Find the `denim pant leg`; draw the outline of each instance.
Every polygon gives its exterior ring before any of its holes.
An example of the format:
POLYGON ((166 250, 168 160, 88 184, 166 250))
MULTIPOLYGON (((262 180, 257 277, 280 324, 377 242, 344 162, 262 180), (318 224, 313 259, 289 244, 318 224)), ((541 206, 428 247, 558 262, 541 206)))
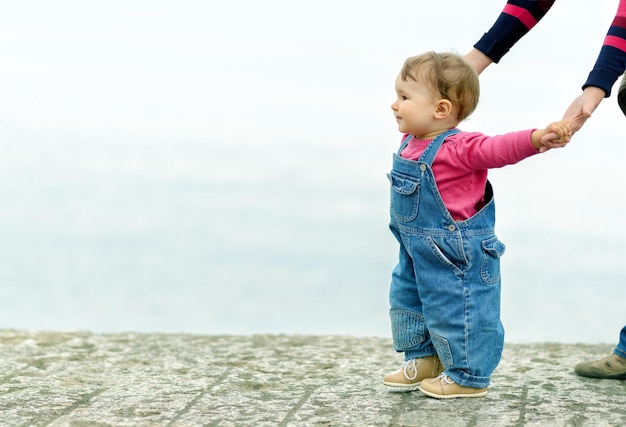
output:
POLYGON ((460 364, 454 364, 448 368, 446 373, 456 382, 465 386, 480 388, 488 386, 490 382, 490 376, 499 364, 504 346, 504 330, 500 317, 500 311, 501 285, 499 279, 496 283, 486 284, 475 276, 473 280, 469 280, 465 282, 467 311, 466 338, 468 361, 467 368, 460 364))
POLYGON ((626 358, 626 324, 622 329, 620 335, 620 340, 617 346, 614 351, 615 354, 623 358, 626 358))
POLYGON ((456 382, 463 386, 478 388, 488 387, 490 381, 490 377, 500 361, 504 340, 504 332, 500 318, 500 277, 489 276, 488 284, 485 280, 486 276, 480 238, 477 243, 470 244, 466 253, 469 264, 463 271, 449 259, 444 259, 445 254, 439 250, 446 245, 444 241, 438 241, 433 236, 423 239, 432 245, 432 251, 425 251, 420 259, 420 273, 424 279, 419 283, 425 285, 420 289, 426 320, 426 324, 432 341, 442 362, 446 368, 445 373, 456 382))
POLYGON ((413 261, 402 242, 402 237, 398 231, 392 228, 393 233, 400 243, 399 262, 393 270, 389 296, 391 325, 394 349, 398 352, 404 352, 405 360, 424 357, 436 354, 425 325, 421 300, 418 291, 414 269, 413 261))

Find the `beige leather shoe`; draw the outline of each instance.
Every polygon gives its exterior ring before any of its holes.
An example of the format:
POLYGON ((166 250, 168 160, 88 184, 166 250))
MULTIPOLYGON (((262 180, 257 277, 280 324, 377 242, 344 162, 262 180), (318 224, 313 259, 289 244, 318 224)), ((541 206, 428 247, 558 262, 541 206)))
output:
POLYGON ((384 385, 394 388, 397 391, 409 391, 416 390, 423 379, 435 377, 441 373, 444 369, 437 355, 433 355, 422 358, 411 359, 405 362, 399 370, 385 375, 383 381, 384 385))
POLYGON ((419 387, 419 391, 431 397, 442 399, 475 397, 484 397, 487 393, 487 388, 473 388, 461 386, 456 383, 444 373, 435 378, 424 379, 419 387))
POLYGON ((586 377, 602 379, 626 379, 626 358, 622 358, 615 354, 611 354, 611 355, 599 360, 579 363, 575 366, 575 371, 578 375, 586 377))

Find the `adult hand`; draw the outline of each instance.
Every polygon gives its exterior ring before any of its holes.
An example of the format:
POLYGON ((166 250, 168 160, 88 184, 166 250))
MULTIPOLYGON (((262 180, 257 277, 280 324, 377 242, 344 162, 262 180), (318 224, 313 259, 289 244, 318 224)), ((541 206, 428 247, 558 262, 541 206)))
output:
MULTIPOLYGON (((607 94, 602 89, 592 86, 587 86, 583 91, 570 105, 563 116, 563 120, 569 121, 574 133, 581 129, 586 121, 592 114, 607 94)), ((541 142, 543 146, 540 150, 541 153, 551 148, 558 148, 564 146, 563 142, 559 142, 556 133, 550 133, 542 137, 541 142)))

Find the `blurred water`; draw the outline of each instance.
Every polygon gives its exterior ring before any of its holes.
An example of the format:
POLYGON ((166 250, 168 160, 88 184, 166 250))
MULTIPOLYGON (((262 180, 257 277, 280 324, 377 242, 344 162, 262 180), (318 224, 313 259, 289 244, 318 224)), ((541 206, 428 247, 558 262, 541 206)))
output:
MULTIPOLYGON (((4 160, 0 168, 0 328, 85 329, 100 332, 131 331, 187 332, 208 334, 291 333, 372 335, 389 336, 386 291, 397 248, 387 228, 387 157, 377 160, 378 149, 352 153, 339 146, 274 146, 268 156, 243 155, 240 147, 187 142, 146 144, 70 141, 58 145, 24 139, 18 144, 1 144, 4 160)), ((624 317, 624 234, 599 232, 545 229, 527 222, 504 223, 500 235, 508 247, 504 259, 503 317, 509 341, 614 342, 624 317)), ((530 215, 528 192, 510 200, 503 194, 504 210, 530 215)))

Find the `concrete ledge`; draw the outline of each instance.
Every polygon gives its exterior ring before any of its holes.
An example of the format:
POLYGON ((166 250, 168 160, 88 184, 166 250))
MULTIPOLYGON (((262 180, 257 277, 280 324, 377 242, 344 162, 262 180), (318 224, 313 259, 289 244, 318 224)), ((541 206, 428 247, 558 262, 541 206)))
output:
POLYGON ((331 336, 209 336, 123 333, 101 335, 82 332, 37 332, 0 330, 0 425, 8 426, 340 426, 626 426, 626 381, 584 379, 573 374, 573 367, 577 362, 606 356, 612 351, 612 345, 576 345, 550 344, 506 345, 502 362, 494 374, 488 396, 481 399, 441 401, 425 397, 419 393, 390 393, 381 383, 382 374, 401 365, 401 357, 392 351, 390 339, 331 336))

